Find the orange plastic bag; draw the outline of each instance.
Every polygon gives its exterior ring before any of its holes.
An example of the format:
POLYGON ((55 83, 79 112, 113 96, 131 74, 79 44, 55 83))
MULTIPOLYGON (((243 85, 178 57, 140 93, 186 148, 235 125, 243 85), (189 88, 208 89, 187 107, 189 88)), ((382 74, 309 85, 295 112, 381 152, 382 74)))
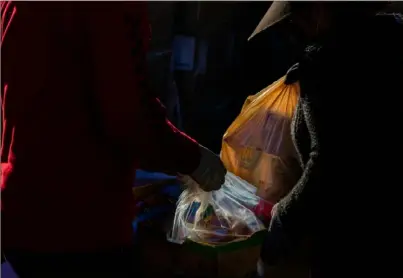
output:
POLYGON ((224 164, 228 170, 257 187, 257 195, 271 202, 276 202, 288 193, 299 178, 300 168, 294 146, 291 137, 291 122, 299 97, 299 82, 288 85, 284 83, 287 77, 283 77, 257 94, 247 98, 239 115, 227 130, 223 138, 221 156, 224 164))

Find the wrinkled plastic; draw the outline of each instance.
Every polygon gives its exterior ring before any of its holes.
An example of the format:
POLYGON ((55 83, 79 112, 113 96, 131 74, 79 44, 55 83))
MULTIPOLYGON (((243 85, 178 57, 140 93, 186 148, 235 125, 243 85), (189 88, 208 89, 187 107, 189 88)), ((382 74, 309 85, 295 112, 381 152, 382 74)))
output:
POLYGON ((296 151, 292 142, 291 133, 291 122, 299 97, 299 83, 285 84, 286 77, 283 77, 257 94, 248 97, 243 106, 241 112, 228 129, 223 138, 221 156, 222 160, 228 171, 230 171, 258 188, 257 194, 267 200, 274 203, 278 201, 289 192, 300 176, 300 169, 296 151))
POLYGON ((248 239, 249 237, 265 228, 262 222, 255 213, 255 211, 261 211, 262 206, 261 199, 256 194, 256 188, 233 174, 228 172, 226 176, 225 182, 220 190, 210 192, 206 192, 200 189, 197 183, 187 176, 186 184, 187 188, 181 195, 178 201, 171 233, 167 236, 169 241, 182 244, 186 239, 201 244, 215 246, 248 239))

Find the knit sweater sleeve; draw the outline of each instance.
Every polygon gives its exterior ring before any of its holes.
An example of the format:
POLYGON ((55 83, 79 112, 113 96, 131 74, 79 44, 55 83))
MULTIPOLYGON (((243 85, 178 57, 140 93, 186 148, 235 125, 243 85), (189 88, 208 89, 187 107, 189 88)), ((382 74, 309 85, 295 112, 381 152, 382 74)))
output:
MULTIPOLYGON (((321 175, 326 172, 324 168, 327 164, 322 162, 330 155, 327 150, 330 141, 328 137, 330 133, 326 124, 326 118, 332 114, 331 111, 324 110, 324 107, 330 108, 335 106, 327 105, 328 97, 323 92, 327 90, 332 81, 329 73, 324 71, 320 72, 315 72, 317 68, 322 68, 314 64, 316 60, 307 60, 299 64, 299 75, 302 94, 298 108, 301 116, 295 119, 295 126, 302 125, 306 126, 309 133, 310 143, 310 148, 301 178, 290 193, 278 203, 278 212, 274 217, 274 221, 279 221, 285 232, 293 239, 301 237, 303 233, 302 229, 309 223, 308 215, 313 216, 314 211, 313 207, 315 203, 313 199, 320 194, 321 184, 325 178, 321 175)), ((318 52, 320 50, 313 50, 318 52)))
MULTIPOLYGON (((372 136, 372 140, 376 134, 366 134, 367 130, 360 126, 360 122, 366 114, 366 107, 382 106, 380 113, 391 113, 387 111, 398 111, 398 104, 387 102, 387 98, 379 99, 372 97, 384 91, 393 93, 401 91, 401 82, 398 82, 402 67, 401 66, 402 25, 396 23, 395 18, 388 16, 369 23, 394 31, 392 36, 379 31, 375 36, 367 28, 363 28, 364 33, 361 37, 362 41, 355 37, 353 32, 339 38, 340 45, 335 46, 336 37, 322 47, 311 47, 299 64, 299 77, 301 89, 300 110, 302 117, 294 125, 306 125, 309 134, 310 146, 306 146, 307 150, 307 158, 302 176, 294 188, 278 205, 278 212, 273 220, 279 222, 284 232, 291 238, 297 240, 301 237, 305 229, 315 223, 321 222, 321 218, 326 211, 335 209, 341 200, 337 198, 337 184, 333 181, 341 175, 347 176, 345 170, 351 171, 352 164, 350 163, 338 169, 337 161, 343 156, 342 152, 347 152, 348 159, 358 161, 363 158, 356 152, 363 152, 362 147, 353 148, 354 144, 359 144, 372 136), (360 51, 366 47, 370 50, 360 51)), ((358 192, 355 196, 360 196, 358 192)))

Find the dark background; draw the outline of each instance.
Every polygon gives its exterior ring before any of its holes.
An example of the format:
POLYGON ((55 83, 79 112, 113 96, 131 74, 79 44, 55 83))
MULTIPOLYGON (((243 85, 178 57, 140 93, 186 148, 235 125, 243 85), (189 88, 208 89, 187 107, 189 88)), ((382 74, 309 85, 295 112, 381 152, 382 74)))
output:
MULTIPOLYGON (((246 97, 257 92, 283 76, 286 72, 297 60, 303 49, 304 42, 299 39, 295 31, 287 21, 260 33, 249 41, 248 39, 272 2, 229 2, 221 2, 215 1, 207 2, 185 2, 149 2, 149 13, 152 30, 152 37, 149 61, 150 85, 154 92, 162 99, 168 110, 168 115, 173 122, 204 145, 218 153, 221 148, 221 139, 226 129, 238 114, 246 97), (199 73, 195 71, 176 71, 170 72, 171 50, 174 35, 183 35, 195 37, 196 43, 194 62, 198 63, 197 49, 204 40, 208 45, 207 64, 205 73, 199 73), (174 112, 175 96, 175 87, 179 96, 181 113, 180 117, 174 112)), ((393 2, 391 11, 403 11, 403 2, 393 2)))
POLYGON ((152 38, 149 58, 150 86, 166 105, 172 121, 198 140, 202 144, 219 153, 221 146, 221 139, 226 129, 239 112, 243 102, 247 96, 257 92, 283 75, 294 60, 292 53, 293 44, 287 36, 279 36, 275 31, 271 31, 256 43, 246 41, 269 7, 272 2, 149 2, 149 11, 152 30, 152 38), (195 63, 198 63, 198 46, 203 42, 208 43, 207 61, 205 73, 199 73, 195 71, 175 71, 170 74, 170 66, 172 41, 175 35, 183 35, 196 37, 195 63), (175 82, 180 101, 181 122, 174 113, 172 106, 174 102, 172 94, 172 82, 175 82))

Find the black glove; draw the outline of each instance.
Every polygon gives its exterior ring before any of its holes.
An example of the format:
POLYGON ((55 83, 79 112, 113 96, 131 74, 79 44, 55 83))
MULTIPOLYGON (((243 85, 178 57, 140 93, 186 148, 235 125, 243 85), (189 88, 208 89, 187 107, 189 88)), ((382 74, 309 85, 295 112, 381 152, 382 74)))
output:
POLYGON ((199 165, 195 171, 189 175, 198 185, 202 190, 207 191, 219 190, 225 181, 225 176, 227 171, 222 162, 219 156, 214 153, 206 148, 202 146, 200 146, 201 159, 199 165))

